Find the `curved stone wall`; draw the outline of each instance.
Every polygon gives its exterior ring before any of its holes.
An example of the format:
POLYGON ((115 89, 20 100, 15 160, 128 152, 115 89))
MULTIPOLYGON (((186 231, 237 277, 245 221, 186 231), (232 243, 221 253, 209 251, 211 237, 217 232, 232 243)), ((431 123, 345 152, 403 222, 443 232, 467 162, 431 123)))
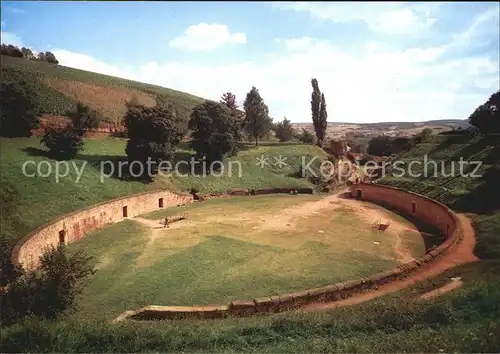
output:
MULTIPOLYGON (((404 214, 410 214, 422 221, 439 229, 446 237, 445 241, 435 249, 417 260, 401 265, 396 268, 367 277, 318 288, 275 296, 232 302, 227 305, 197 307, 185 306, 148 306, 135 311, 128 311, 119 316, 116 321, 125 319, 144 320, 178 318, 215 318, 229 316, 245 316, 259 313, 278 312, 298 308, 312 302, 339 300, 409 275, 445 252, 455 243, 462 238, 462 229, 460 221, 454 212, 441 203, 417 194, 382 185, 361 183, 349 186, 351 197, 391 207, 404 214)), ((20 263, 29 268, 36 267, 45 247, 55 245, 62 241, 67 244, 75 241, 91 231, 125 219, 171 206, 193 202, 193 196, 173 193, 169 191, 157 191, 119 198, 59 217, 53 221, 36 229, 17 243, 12 252, 12 258, 15 263, 20 263)), ((267 188, 254 190, 236 190, 228 192, 203 196, 205 200, 240 195, 255 195, 281 193, 293 194, 302 193, 310 194, 314 191, 309 188, 267 188)))
POLYGON ((350 193, 352 197, 391 207, 404 214, 410 214, 422 221, 439 229, 446 237, 445 241, 435 249, 417 260, 401 265, 396 268, 366 277, 323 287, 274 296, 241 301, 234 301, 226 305, 205 306, 201 307, 181 306, 147 306, 135 311, 126 311, 113 321, 116 322, 128 319, 135 320, 152 320, 186 318, 222 318, 228 316, 246 316, 263 313, 279 312, 299 308, 304 305, 316 302, 340 300, 361 292, 377 288, 382 285, 408 276, 444 253, 455 243, 463 237, 461 222, 455 213, 443 204, 420 195, 395 188, 381 185, 363 184, 350 185, 350 193))

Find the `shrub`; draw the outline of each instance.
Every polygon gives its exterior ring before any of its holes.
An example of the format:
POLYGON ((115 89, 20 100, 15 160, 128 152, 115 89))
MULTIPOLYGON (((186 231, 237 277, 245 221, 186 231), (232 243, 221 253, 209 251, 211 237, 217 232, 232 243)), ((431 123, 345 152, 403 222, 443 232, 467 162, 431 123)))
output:
POLYGON ((79 151, 83 149, 83 141, 79 133, 70 127, 58 127, 50 126, 45 129, 45 132, 41 140, 42 145, 43 145, 49 149, 49 153, 51 157, 59 159, 73 159, 79 151))
POLYGON ((310 132, 303 129, 301 134, 298 137, 299 141, 306 144, 314 144, 315 140, 315 135, 310 132))
POLYGON ((279 122, 275 125, 276 137, 278 137, 281 142, 289 141, 293 139, 293 129, 291 124, 289 120, 285 117, 283 121, 279 122))

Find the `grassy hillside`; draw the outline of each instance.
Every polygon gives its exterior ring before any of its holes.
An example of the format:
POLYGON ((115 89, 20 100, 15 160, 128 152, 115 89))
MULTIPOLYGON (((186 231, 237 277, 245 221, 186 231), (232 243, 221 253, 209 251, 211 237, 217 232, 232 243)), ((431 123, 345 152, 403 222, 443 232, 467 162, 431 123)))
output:
MULTIPOLYGON (((188 321, 111 324, 107 321, 68 315, 53 322, 31 319, 1 330, 0 345, 3 352, 224 352, 484 352, 498 352, 500 348, 500 287, 498 281, 500 266, 499 238, 500 232, 500 213, 496 203, 498 178, 492 179, 499 166, 498 141, 492 138, 446 137, 434 137, 429 141, 418 145, 401 157, 407 161, 422 159, 425 153, 450 163, 461 155, 483 160, 485 176, 476 182, 463 178, 451 179, 387 178, 381 182, 419 191, 434 196, 463 212, 473 212, 478 243, 476 253, 483 261, 457 268, 411 288, 364 304, 316 313, 287 313, 244 319, 229 319, 218 321, 188 321), (437 287, 449 278, 459 275, 464 282, 463 286, 434 300, 426 301, 414 301, 420 294, 437 287), (446 193, 440 194, 440 187, 447 187, 446 193)), ((207 185, 189 176, 185 182, 179 180, 156 180, 150 185, 114 180, 102 185, 96 182, 96 170, 87 169, 81 183, 64 183, 57 185, 42 179, 27 179, 20 175, 20 163, 34 154, 38 154, 35 159, 43 160, 35 139, 5 139, 1 141, 1 187, 11 191, 2 202, 2 230, 15 239, 37 225, 57 215, 104 199, 137 191, 171 184, 175 186, 194 184, 210 189, 250 184, 250 180, 222 179, 207 185)), ((123 156, 123 140, 108 139, 103 141, 86 141, 86 149, 76 161, 96 161, 101 156, 123 156)), ((259 179, 256 172, 252 183, 263 185, 279 182, 298 183, 295 179, 270 170, 259 179)), ((285 152, 291 149, 286 145, 273 145, 242 151, 240 156, 248 159, 246 166, 250 167, 250 156, 259 156, 262 151, 285 152)), ((311 146, 292 145, 294 149, 304 148, 309 153, 320 153, 311 146)))
MULTIPOLYGON (((297 144, 270 144, 256 148, 250 145, 242 145, 240 154, 227 159, 225 163, 228 167, 231 161, 239 161, 241 168, 234 164, 232 170, 226 169, 221 177, 210 175, 203 176, 197 170, 193 175, 188 167, 178 172, 187 175, 158 176, 150 183, 127 179, 123 176, 104 177, 101 183, 101 161, 111 161, 115 164, 125 159, 125 139, 109 138, 101 140, 86 139, 83 151, 71 162, 69 174, 56 181, 55 172, 57 161, 50 159, 36 138, 13 139, 0 138, 0 161, 1 215, 1 233, 13 240, 19 239, 33 229, 59 215, 113 198, 153 189, 166 188, 179 191, 186 191, 195 186, 201 193, 214 192, 222 192, 237 188, 255 188, 284 186, 311 187, 310 182, 305 179, 292 177, 300 170, 302 155, 308 161, 316 156, 321 159, 326 157, 325 152, 316 146, 297 144), (28 177, 23 174, 22 166, 25 161, 33 161, 38 164, 47 162, 54 173, 46 177, 28 177), (271 162, 280 155, 286 158, 287 166, 281 170, 269 165, 262 169, 256 165, 257 158, 263 155, 268 156, 271 162), (83 173, 78 176, 83 166, 83 173)), ((190 160, 195 153, 185 146, 177 150, 175 162, 190 160)), ((42 175, 47 172, 48 167, 42 165, 42 175)), ((28 172, 33 174, 34 168, 29 166, 28 172)))
POLYGON ((170 103, 183 115, 187 115, 194 106, 201 103, 203 99, 186 93, 162 87, 76 69, 39 61, 33 61, 6 56, 0 56, 2 77, 9 76, 26 79, 42 97, 41 105, 42 113, 58 115, 64 115, 68 110, 73 108, 76 101, 81 101, 100 111, 109 122, 118 122, 121 118, 125 109, 125 102, 134 97, 141 103, 148 105, 155 104, 157 98, 170 103))

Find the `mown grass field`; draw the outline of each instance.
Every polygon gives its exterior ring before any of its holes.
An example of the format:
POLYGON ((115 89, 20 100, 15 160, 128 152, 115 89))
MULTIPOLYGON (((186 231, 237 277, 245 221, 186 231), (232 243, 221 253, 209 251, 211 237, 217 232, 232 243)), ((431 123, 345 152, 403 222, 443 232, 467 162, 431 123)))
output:
POLYGON ((25 79, 29 84, 40 96, 41 113, 59 115, 65 115, 67 111, 73 109, 78 101, 84 102, 102 113, 107 121, 120 123, 125 107, 125 101, 135 96, 141 103, 153 104, 157 95, 161 100, 169 102, 181 115, 187 116, 193 107, 203 102, 202 98, 167 88, 95 73, 43 62, 26 60, 7 56, 0 56, 2 76, 11 76, 17 80, 25 79))
POLYGON ((498 263, 494 267, 480 263, 475 265, 463 266, 434 279, 397 293, 366 303, 323 312, 309 313, 286 313, 250 318, 230 318, 222 320, 197 320, 127 323, 112 325, 107 321, 81 316, 67 316, 55 322, 27 320, 0 332, 0 344, 4 352, 208 352, 310 353, 341 352, 385 353, 390 352, 498 352, 500 347, 500 301, 500 290, 497 283, 498 263), (420 294, 435 287, 450 277, 460 275, 465 281, 464 286, 435 300, 420 302, 413 300, 420 294))
MULTIPOLYGON (((380 233, 372 230, 369 224, 359 219, 347 208, 334 209, 328 206, 312 211, 314 203, 319 203, 325 196, 271 196, 239 197, 197 203, 180 208, 176 207, 146 215, 146 223, 141 217, 125 221, 94 233, 69 246, 69 250, 82 250, 94 256, 98 271, 80 300, 81 309, 76 316, 114 318, 124 311, 151 304, 172 305, 195 305, 222 304, 238 299, 250 299, 327 285, 376 273, 400 265, 394 250, 398 236, 390 232, 380 233), (173 224, 167 229, 160 222, 165 215, 176 215, 180 213, 189 215, 187 219, 173 224), (293 214, 300 209, 303 215, 293 214)), ((423 242, 419 235, 414 234, 411 241, 423 242)), ((420 246, 420 252, 415 248, 415 256, 423 255, 423 250, 420 246)))

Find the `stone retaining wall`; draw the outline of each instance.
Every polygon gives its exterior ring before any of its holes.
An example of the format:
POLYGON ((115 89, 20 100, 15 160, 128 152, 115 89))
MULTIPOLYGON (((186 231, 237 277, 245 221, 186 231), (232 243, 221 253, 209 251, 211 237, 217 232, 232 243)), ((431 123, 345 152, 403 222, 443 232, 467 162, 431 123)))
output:
POLYGON ((137 320, 153 320, 187 318, 220 318, 228 316, 246 316, 264 313, 279 312, 298 308, 309 303, 339 300, 367 290, 375 289, 381 285, 408 276, 444 253, 455 243, 463 237, 461 224, 456 214, 444 205, 424 196, 390 187, 373 184, 356 184, 350 186, 350 193, 352 197, 391 207, 404 214, 411 214, 416 218, 436 227, 446 236, 445 242, 432 251, 417 260, 401 265, 393 269, 369 276, 328 286, 269 297, 258 298, 251 300, 241 300, 233 301, 227 305, 220 305, 199 307, 181 306, 147 306, 135 311, 126 311, 113 321, 118 322, 126 319, 137 320))
POLYGON ((116 199, 62 216, 34 230, 16 244, 12 252, 12 259, 14 263, 21 264, 26 268, 35 268, 45 248, 49 246, 57 246, 60 242, 67 244, 75 241, 92 231, 135 216, 171 206, 192 202, 192 196, 173 193, 169 191, 156 191, 158 192, 143 193, 116 199))

